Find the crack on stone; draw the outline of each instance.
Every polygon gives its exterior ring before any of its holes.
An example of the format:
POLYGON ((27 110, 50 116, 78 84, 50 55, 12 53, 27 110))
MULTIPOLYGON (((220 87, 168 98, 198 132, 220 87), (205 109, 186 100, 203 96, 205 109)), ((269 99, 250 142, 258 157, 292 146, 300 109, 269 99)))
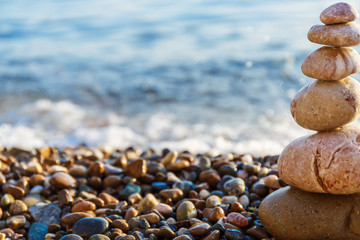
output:
POLYGON ((347 139, 338 145, 333 152, 330 157, 330 159, 327 166, 326 165, 325 169, 329 169, 331 166, 335 158, 335 154, 339 152, 343 147, 343 146, 347 144, 352 143, 355 145, 356 145, 356 140, 357 142, 358 135, 354 135, 356 136, 351 137, 353 138, 347 139))
POLYGON ((316 150, 316 154, 314 155, 314 159, 313 164, 315 176, 318 183, 325 192, 328 193, 328 191, 324 183, 323 182, 323 181, 319 174, 319 165, 318 160, 321 159, 321 155, 318 147, 316 150))

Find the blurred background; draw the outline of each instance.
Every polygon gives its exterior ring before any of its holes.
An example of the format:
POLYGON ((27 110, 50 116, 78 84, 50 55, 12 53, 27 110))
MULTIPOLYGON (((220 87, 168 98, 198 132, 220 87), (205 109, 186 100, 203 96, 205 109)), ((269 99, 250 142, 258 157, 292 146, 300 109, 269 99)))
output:
MULTIPOLYGON (((319 16, 321 11, 336 1, 298 1, 285 0, 189 1, 138 0, 130 1, 107 0, 97 1, 93 0, 59 1, 55 0, 17 1, 0 0, 0 145, 9 147, 14 146, 29 149, 46 145, 62 147, 83 144, 90 146, 109 146, 118 148, 135 147, 160 149, 166 147, 176 150, 187 149, 194 152, 226 152, 251 153, 256 155, 279 154, 284 146, 297 137, 310 133, 296 125, 290 115, 289 104, 295 93, 310 80, 301 73, 300 66, 306 55, 321 46, 307 41, 307 32, 312 25, 320 24, 319 16)), ((348 1, 360 9, 359 1, 348 1)))

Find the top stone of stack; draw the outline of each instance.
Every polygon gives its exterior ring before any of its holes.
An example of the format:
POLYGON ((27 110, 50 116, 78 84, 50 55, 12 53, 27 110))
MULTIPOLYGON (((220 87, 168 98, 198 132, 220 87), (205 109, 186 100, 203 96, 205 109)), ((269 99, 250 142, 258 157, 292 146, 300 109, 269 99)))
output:
POLYGON ((360 26, 352 21, 359 19, 359 14, 355 8, 350 4, 341 2, 330 6, 323 11, 320 16, 320 20, 327 25, 316 25, 312 27, 308 33, 308 39, 312 42, 320 44, 333 46, 336 47, 348 47, 355 46, 360 44, 360 26))
POLYGON ((359 14, 356 9, 355 7, 348 3, 343 2, 339 2, 330 6, 323 11, 320 16, 320 20, 325 24, 327 25, 332 24, 345 23, 357 20, 359 18, 359 14))

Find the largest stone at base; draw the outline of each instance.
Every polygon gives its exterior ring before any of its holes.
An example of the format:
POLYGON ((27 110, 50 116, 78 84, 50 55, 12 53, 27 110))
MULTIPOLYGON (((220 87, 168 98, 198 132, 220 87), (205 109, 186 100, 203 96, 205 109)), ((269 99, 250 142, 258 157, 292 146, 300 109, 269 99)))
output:
POLYGON ((285 187, 271 194, 262 201, 259 210, 259 216, 262 223, 266 230, 273 235, 276 239, 281 240, 351 240, 360 239, 360 194, 346 195, 336 195, 313 193, 306 192, 296 188, 290 187, 285 187))

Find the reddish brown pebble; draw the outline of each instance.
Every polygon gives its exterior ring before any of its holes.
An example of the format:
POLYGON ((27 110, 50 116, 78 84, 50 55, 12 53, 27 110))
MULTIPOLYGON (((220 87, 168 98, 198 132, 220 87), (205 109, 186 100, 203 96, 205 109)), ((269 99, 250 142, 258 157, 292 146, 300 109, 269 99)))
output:
POLYGON ((45 180, 45 179, 44 175, 40 174, 35 174, 31 176, 29 181, 31 186, 42 185, 44 184, 45 180))
POLYGON ((220 232, 219 230, 215 230, 213 231, 209 234, 209 235, 202 239, 203 240, 219 240, 220 238, 220 232))
POLYGON ((74 212, 76 213, 71 213, 66 215, 61 218, 61 223, 65 225, 70 227, 75 224, 78 220, 83 218, 86 217, 94 217, 91 214, 83 212, 74 212))
POLYGON ((98 176, 104 173, 105 169, 104 163, 100 161, 96 161, 90 165, 89 170, 89 175, 92 176, 98 176))
POLYGON ((65 205, 71 204, 73 202, 73 198, 70 193, 69 190, 65 189, 62 190, 58 192, 58 196, 59 206, 62 207, 65 205))
POLYGON ((174 189, 169 189, 161 190, 159 194, 160 194, 160 196, 166 199, 169 198, 176 202, 183 198, 183 192, 182 190, 177 188, 172 188, 174 189))
POLYGON ((243 216, 239 213, 234 212, 227 214, 227 219, 230 223, 240 227, 246 227, 248 224, 248 220, 243 216))
POLYGON ((174 212, 173 211, 172 207, 167 204, 161 203, 160 203, 156 205, 155 207, 156 211, 157 209, 162 215, 167 216, 169 215, 174 212))
POLYGON ((92 211, 96 209, 96 205, 92 202, 88 201, 83 201, 79 202, 73 205, 71 210, 73 213, 76 212, 83 212, 92 211))
POLYGON ((202 236, 209 232, 211 228, 211 226, 207 223, 201 223, 194 226, 193 226, 189 228, 189 232, 195 236, 202 236))
POLYGON ((72 188, 76 187, 76 180, 70 175, 64 172, 56 172, 50 179, 50 184, 58 188, 72 188))
POLYGON ((178 236, 173 239, 174 240, 192 240, 188 235, 184 234, 179 236, 178 236))
POLYGON ((209 215, 209 217, 208 217, 211 222, 216 222, 221 218, 225 216, 225 214, 224 210, 220 207, 217 207, 213 208, 209 215))
POLYGON ((185 168, 190 166, 190 163, 188 161, 184 160, 179 160, 175 162, 166 166, 167 171, 170 171, 174 172, 179 171, 185 168))
POLYGON ((348 3, 342 2, 341 2, 333 4, 324 10, 323 11, 320 16, 320 20, 325 24, 329 24, 344 23, 354 21, 358 19, 359 18, 359 14, 354 6, 348 3))
POLYGON ((129 226, 126 220, 124 219, 117 219, 113 221, 112 224, 113 227, 121 229, 122 231, 126 233, 127 232, 129 231, 129 226))
POLYGON ((21 199, 25 194, 25 190, 20 187, 11 185, 10 185, 6 187, 5 186, 4 192, 10 194, 16 199, 21 199))
POLYGON ((111 188, 115 188, 119 186, 121 183, 121 177, 116 175, 111 175, 104 178, 103 183, 103 188, 105 189, 109 187, 111 188))
POLYGON ((230 210, 232 212, 236 212, 240 213, 244 211, 245 211, 245 210, 242 204, 238 202, 233 202, 235 203, 232 203, 230 210))
POLYGON ((256 238, 257 239, 263 239, 268 237, 268 236, 266 232, 262 227, 258 226, 254 226, 250 228, 246 231, 247 234, 256 238))
POLYGON ((155 224, 159 222, 160 221, 160 217, 156 214, 154 213, 150 213, 148 214, 142 215, 138 218, 142 219, 146 219, 150 224, 155 224))
POLYGON ((125 215, 125 220, 127 221, 134 217, 138 216, 139 212, 135 209, 136 208, 130 207, 127 211, 125 215))
POLYGON ((136 178, 140 178, 146 175, 147 169, 146 160, 142 159, 137 159, 139 160, 135 160, 128 163, 125 168, 125 173, 130 176, 136 178))
POLYGON ((103 201, 104 199, 105 204, 113 203, 118 204, 119 202, 119 200, 111 195, 107 193, 103 192, 105 193, 101 193, 99 196, 99 199, 100 197, 103 201))

